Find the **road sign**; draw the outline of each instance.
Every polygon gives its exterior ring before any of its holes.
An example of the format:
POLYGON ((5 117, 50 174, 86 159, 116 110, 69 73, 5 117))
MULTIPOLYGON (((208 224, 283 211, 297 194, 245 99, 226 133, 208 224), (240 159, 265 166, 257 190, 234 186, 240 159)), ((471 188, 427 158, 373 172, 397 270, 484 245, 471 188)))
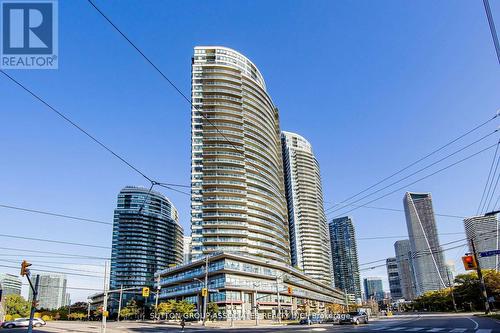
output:
POLYGON ((482 257, 487 257, 496 255, 500 255, 500 250, 491 250, 489 251, 479 252, 479 256, 482 257))
POLYGON ((149 297, 150 293, 150 289, 147 287, 143 287, 142 290, 142 296, 145 297, 149 297))
POLYGON ((202 288, 202 297, 207 297, 208 295, 208 289, 206 288, 202 288))

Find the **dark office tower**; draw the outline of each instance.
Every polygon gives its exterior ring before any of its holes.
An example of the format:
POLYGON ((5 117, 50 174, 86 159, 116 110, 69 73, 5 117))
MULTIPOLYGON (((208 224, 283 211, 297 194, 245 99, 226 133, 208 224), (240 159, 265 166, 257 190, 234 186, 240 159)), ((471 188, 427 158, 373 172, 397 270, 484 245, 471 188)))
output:
POLYGON ((398 267, 397 261, 396 257, 386 258, 386 266, 387 270, 390 293, 392 300, 397 300, 402 298, 402 293, 401 284, 398 267))
POLYGON ((397 262, 398 272, 400 280, 402 295, 405 300, 413 300, 416 296, 416 285, 414 277, 413 265, 411 253, 410 241, 408 239, 396 241, 394 244, 395 253, 395 257, 397 262))
POLYGON ((332 220, 329 225, 332 259, 334 274, 335 287, 349 294, 354 294, 357 300, 361 300, 361 292, 359 266, 358 260, 357 249, 355 238, 355 232, 353 223, 351 217, 340 217, 332 220))
POLYGON ((383 288, 382 279, 378 277, 368 277, 364 279, 364 285, 366 301, 372 299, 376 301, 382 301, 384 298, 384 293, 383 288))
POLYGON ((437 290, 446 287, 446 271, 443 253, 439 242, 432 203, 432 198, 430 193, 414 193, 406 192, 404 199, 404 204, 409 238, 412 253, 415 254, 413 261, 417 294, 419 296, 428 291, 437 290))
POLYGON ((306 275, 327 285, 332 285, 332 269, 330 240, 328 227, 323 205, 323 197, 319 164, 313 153, 311 144, 304 138, 297 134, 283 131, 281 136, 283 151, 283 160, 286 192, 288 208, 288 219, 289 223, 291 256, 292 265, 302 270, 306 275))
POLYGON ((120 191, 114 215, 110 283, 111 289, 148 286, 153 286, 155 272, 168 267, 173 264, 181 264, 183 260, 183 229, 178 222, 178 214, 176 209, 169 200, 161 193, 143 188, 127 186, 120 191))

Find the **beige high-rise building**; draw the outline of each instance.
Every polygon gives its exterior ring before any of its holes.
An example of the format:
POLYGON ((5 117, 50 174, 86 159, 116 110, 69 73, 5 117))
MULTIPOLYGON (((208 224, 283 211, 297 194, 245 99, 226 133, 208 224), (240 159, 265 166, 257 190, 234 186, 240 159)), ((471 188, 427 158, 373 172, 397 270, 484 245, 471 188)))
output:
POLYGON ((193 261, 204 254, 221 251, 233 253, 245 253, 285 263, 290 262, 287 210, 284 187, 278 111, 267 92, 263 77, 255 65, 239 52, 220 46, 195 46, 192 64, 192 151, 191 174, 192 195, 191 199, 192 245, 193 261))
POLYGON ((292 265, 302 270, 305 274, 326 284, 332 285, 332 278, 333 274, 329 231, 323 205, 323 196, 319 164, 313 153, 311 144, 304 138, 298 134, 282 131, 283 159, 288 210, 290 237, 291 257, 292 265))

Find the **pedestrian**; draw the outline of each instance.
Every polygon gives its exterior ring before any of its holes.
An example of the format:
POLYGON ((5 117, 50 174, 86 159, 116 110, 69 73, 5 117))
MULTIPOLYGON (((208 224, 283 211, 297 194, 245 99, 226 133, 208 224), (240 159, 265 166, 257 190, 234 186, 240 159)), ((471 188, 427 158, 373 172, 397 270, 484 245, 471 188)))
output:
POLYGON ((185 318, 182 318, 180 323, 181 327, 181 331, 184 332, 185 324, 185 318))

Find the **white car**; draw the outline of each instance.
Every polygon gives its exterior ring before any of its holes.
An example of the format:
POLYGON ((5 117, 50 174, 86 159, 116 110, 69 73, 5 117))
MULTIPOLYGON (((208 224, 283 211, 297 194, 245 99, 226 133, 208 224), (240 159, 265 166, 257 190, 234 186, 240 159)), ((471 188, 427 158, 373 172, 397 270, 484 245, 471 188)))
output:
MULTIPOLYGON (((12 321, 9 321, 2 323, 1 327, 5 328, 24 327, 28 327, 29 325, 29 318, 19 318, 12 321)), ((47 324, 46 323, 45 321, 39 318, 34 318, 33 321, 33 326, 35 327, 39 327, 47 324)))

